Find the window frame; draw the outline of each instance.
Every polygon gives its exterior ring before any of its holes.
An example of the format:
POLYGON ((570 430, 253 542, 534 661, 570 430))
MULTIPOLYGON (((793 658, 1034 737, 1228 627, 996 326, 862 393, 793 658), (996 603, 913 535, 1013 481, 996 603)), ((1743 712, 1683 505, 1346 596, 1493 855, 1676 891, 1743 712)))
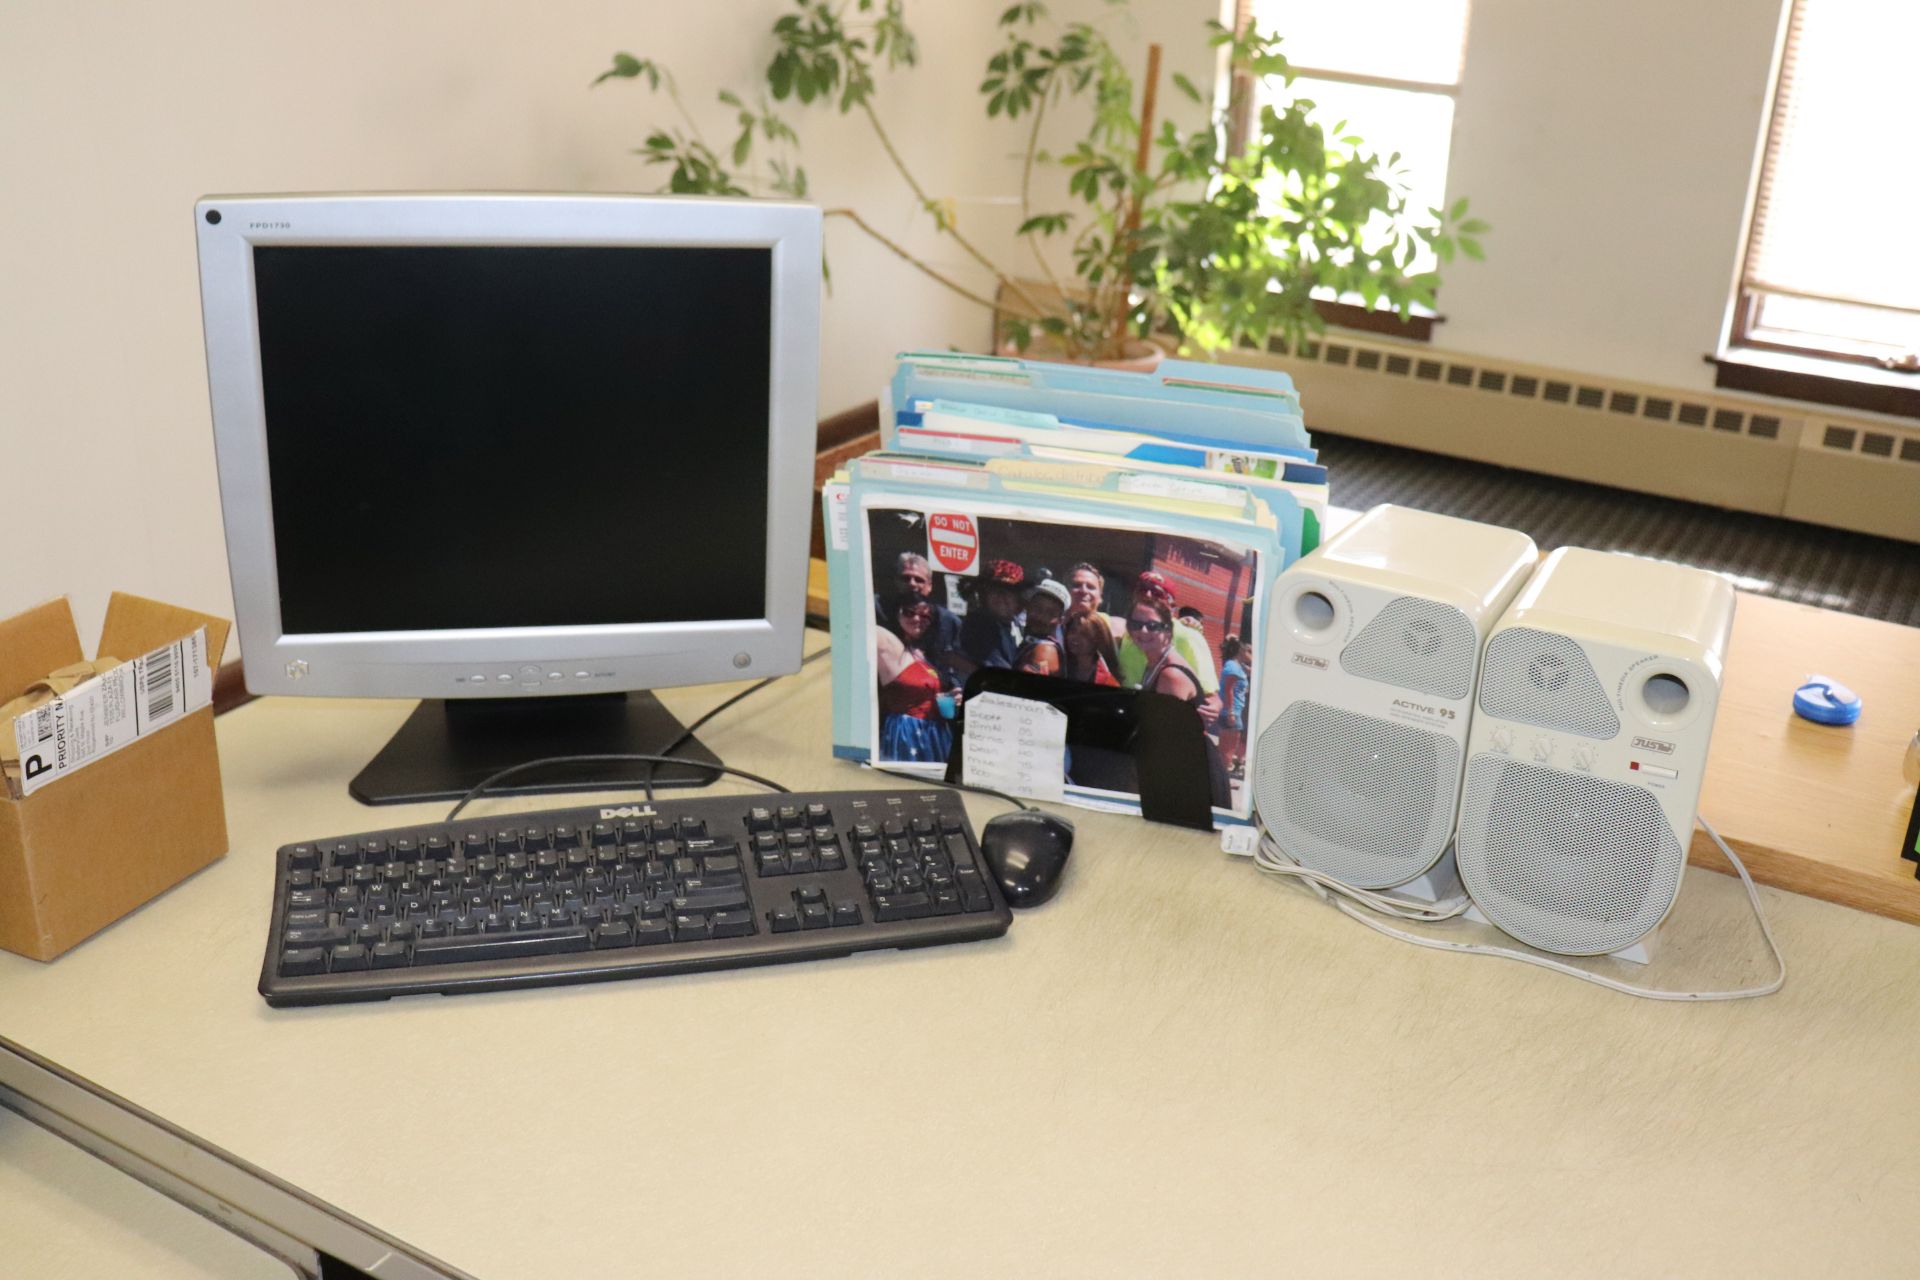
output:
MULTIPOLYGON (((1314 306, 1322 321, 1331 326, 1377 333, 1420 343, 1431 343, 1434 326, 1446 322, 1446 315, 1414 304, 1410 316, 1404 320, 1392 309, 1368 309, 1352 295, 1336 299, 1315 297, 1314 306)), ((1444 95, 1458 101, 1460 86, 1458 79, 1450 83, 1395 78, 1290 64, 1295 79, 1317 79, 1385 89, 1444 95)), ((1241 70, 1232 73, 1227 88, 1228 151, 1235 154, 1242 150, 1251 131, 1253 114, 1260 99, 1259 78, 1241 70)), ((1235 31, 1243 28, 1254 19, 1255 0, 1234 0, 1232 18, 1235 31)))
POLYGON ((1796 331, 1767 328, 1764 319, 1765 302, 1772 296, 1807 296, 1757 288, 1750 281, 1757 217, 1783 125, 1782 97, 1783 75, 1797 39, 1804 0, 1787 0, 1782 9, 1771 70, 1762 142, 1753 165, 1726 317, 1716 350, 1705 358, 1716 367, 1715 386, 1910 417, 1920 417, 1920 379, 1914 367, 1898 359, 1869 354, 1839 335, 1829 335, 1827 343, 1791 340, 1796 331))

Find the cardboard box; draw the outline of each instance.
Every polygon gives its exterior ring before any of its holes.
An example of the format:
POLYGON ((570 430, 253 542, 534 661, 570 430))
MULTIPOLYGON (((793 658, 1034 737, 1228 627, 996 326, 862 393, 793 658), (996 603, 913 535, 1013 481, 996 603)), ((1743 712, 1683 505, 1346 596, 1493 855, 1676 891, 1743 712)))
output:
MULTIPOLYGON (((0 790, 0 947, 42 961, 52 959, 226 853, 228 841, 211 705, 192 712, 16 801, 0 790)), ((70 609, 64 597, 0 622, 0 704, 49 673, 84 658, 70 609)), ((97 653, 128 659, 206 628, 208 661, 218 665, 230 627, 228 621, 116 591, 110 599, 97 653)))

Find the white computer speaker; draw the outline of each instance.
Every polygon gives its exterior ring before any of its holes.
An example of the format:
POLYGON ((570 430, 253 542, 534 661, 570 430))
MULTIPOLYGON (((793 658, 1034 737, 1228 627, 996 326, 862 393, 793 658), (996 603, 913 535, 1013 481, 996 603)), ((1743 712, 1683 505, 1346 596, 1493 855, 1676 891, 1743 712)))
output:
POLYGON ((1679 892, 1717 705, 1736 597, 1727 580, 1703 570, 1621 554, 1564 547, 1548 556, 1488 639, 1471 729, 1456 851, 1462 881, 1480 911, 1498 927, 1530 946, 1562 954, 1593 955, 1623 950, 1642 940, 1665 918, 1679 892))
POLYGON ((1405 885, 1438 864, 1452 837, 1479 659, 1486 636, 1538 560, 1534 542, 1517 531, 1386 504, 1371 511, 1281 574, 1271 594, 1260 669, 1260 706, 1255 715, 1253 805, 1267 831, 1293 860, 1358 887, 1376 889, 1405 885))

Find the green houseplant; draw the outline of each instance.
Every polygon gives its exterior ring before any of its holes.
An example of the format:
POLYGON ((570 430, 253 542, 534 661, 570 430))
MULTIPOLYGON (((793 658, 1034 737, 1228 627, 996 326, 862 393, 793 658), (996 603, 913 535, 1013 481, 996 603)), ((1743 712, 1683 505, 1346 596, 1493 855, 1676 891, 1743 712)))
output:
MULTIPOLYGON (((883 122, 877 73, 914 67, 919 53, 900 0, 800 0, 774 22, 764 88, 750 98, 726 89, 717 96, 734 116, 736 133, 721 149, 708 144, 660 62, 622 52, 595 81, 634 79, 668 95, 680 120, 653 129, 638 150, 648 163, 669 169, 665 191, 726 195, 809 195, 797 134, 775 104, 821 107, 861 118, 934 226, 991 276, 1000 297, 993 299, 927 264, 849 208, 828 208, 942 286, 998 312, 1011 343, 1023 351, 1036 341, 1069 359, 1113 361, 1153 335, 1174 334, 1182 349, 1206 353, 1279 335, 1291 344, 1323 327, 1312 294, 1330 291, 1405 314, 1436 299, 1437 271, 1412 269, 1423 243, 1442 264, 1460 254, 1479 259, 1485 224, 1469 216, 1465 199, 1415 219, 1393 157, 1380 158, 1341 125, 1329 137, 1304 97, 1262 106, 1256 116, 1231 102, 1196 129, 1156 120, 1159 48, 1150 49, 1146 76, 1139 85, 1097 26, 1078 22, 1054 27, 1040 2, 1015 3, 997 18, 1003 43, 988 61, 979 88, 988 121, 1017 128, 1022 144, 1019 231, 1045 286, 1030 283, 980 249, 951 202, 923 185, 883 122), (1080 111, 1086 124, 1073 146, 1056 154, 1040 148, 1042 122, 1067 109, 1080 111), (1052 167, 1066 173, 1065 207, 1036 209, 1035 170, 1052 167), (1048 246, 1064 243, 1073 271, 1063 280, 1048 246)), ((1224 50, 1237 80, 1293 81, 1277 36, 1250 26, 1235 31, 1211 22, 1210 43, 1224 50)), ((1199 87, 1176 73, 1172 87, 1196 104, 1205 102, 1199 87)))

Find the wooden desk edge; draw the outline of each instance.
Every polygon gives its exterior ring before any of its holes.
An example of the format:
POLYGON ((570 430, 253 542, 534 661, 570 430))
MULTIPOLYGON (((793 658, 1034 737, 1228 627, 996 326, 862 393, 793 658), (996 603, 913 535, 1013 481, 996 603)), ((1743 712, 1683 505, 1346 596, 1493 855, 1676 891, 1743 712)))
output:
MULTIPOLYGON (((1908 892, 1892 892, 1886 877, 1862 873, 1808 854, 1784 850, 1724 836, 1758 883, 1914 924, 1920 924, 1920 881, 1908 892)), ((1735 872, 1703 829, 1696 828, 1689 852, 1690 863, 1730 876, 1735 872)), ((1902 861, 1898 865, 1908 869, 1913 865, 1902 861)))

